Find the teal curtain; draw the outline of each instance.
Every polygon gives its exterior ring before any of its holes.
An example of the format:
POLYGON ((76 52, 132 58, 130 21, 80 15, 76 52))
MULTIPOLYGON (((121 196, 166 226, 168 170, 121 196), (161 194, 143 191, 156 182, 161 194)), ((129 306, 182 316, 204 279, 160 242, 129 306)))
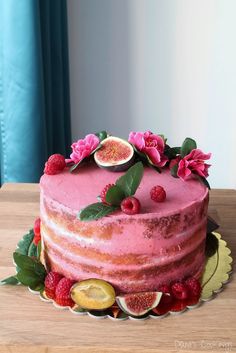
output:
POLYGON ((67 13, 65 0, 0 0, 0 86, 1 158, 1 183, 8 182, 38 182, 43 170, 44 164, 49 155, 57 152, 68 156, 71 142, 69 92, 68 50, 67 33, 67 13))

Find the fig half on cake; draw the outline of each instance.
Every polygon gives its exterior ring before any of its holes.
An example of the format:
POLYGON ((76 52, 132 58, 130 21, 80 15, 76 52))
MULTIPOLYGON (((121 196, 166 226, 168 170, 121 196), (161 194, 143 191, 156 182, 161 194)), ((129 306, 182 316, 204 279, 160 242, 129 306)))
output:
POLYGON ((128 169, 133 163, 134 159, 134 149, 130 143, 120 138, 113 136, 109 136, 101 142, 101 146, 94 154, 94 159, 96 163, 100 168, 104 168, 110 171, 117 172, 124 171, 128 169))

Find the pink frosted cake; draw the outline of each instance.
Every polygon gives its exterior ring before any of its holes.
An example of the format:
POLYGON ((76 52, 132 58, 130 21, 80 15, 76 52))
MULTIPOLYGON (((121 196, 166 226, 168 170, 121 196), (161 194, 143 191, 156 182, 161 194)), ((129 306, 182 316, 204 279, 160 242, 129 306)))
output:
POLYGON ((87 312, 95 317, 109 317, 122 320, 128 317, 146 318, 156 316, 164 316, 172 312, 182 312, 188 307, 198 307, 204 292, 207 259, 215 254, 218 248, 218 238, 211 232, 218 227, 212 219, 210 224, 207 215, 209 195, 208 191, 209 185, 206 179, 210 165, 205 162, 211 157, 198 149, 195 141, 187 137, 180 147, 170 147, 163 136, 149 132, 130 132, 128 141, 102 132, 95 134, 90 134, 72 144, 72 152, 69 160, 59 154, 52 155, 45 164, 44 173, 40 180, 40 217, 35 220, 34 227, 19 242, 13 256, 17 274, 0 282, 7 284, 22 284, 29 287, 30 291, 39 292, 42 300, 51 301, 57 306, 70 308, 75 313, 87 312))
MULTIPOLYGON (((42 246, 41 258, 47 270, 56 271, 68 278, 79 281, 91 278, 103 279, 113 285, 117 293, 132 293, 146 291, 155 291, 162 285, 191 276, 199 279, 204 268, 206 228, 208 200, 208 188, 198 179, 207 176, 208 165, 203 162, 210 157, 193 147, 180 158, 180 149, 175 148, 175 155, 170 158, 170 147, 166 150, 165 141, 162 137, 147 132, 141 136, 142 133, 131 133, 129 139, 139 156, 146 157, 143 176, 135 194, 141 205, 139 213, 130 215, 125 213, 119 208, 112 213, 98 219, 87 221, 79 219, 78 211, 95 202, 97 197, 107 184, 115 184, 117 179, 126 173, 125 171, 117 172, 99 168, 91 159, 77 168, 74 172, 70 172, 68 167, 58 174, 48 173, 43 175, 40 181, 41 198, 40 207, 42 246), (159 184, 165 190, 166 198, 163 202, 156 202, 150 198, 150 189, 159 184), (149 166, 161 168, 161 174, 149 166), (144 148, 139 144, 144 141, 144 148), (177 174, 173 178, 174 170, 177 174), (155 154, 153 148, 159 153, 155 154), (143 139, 140 143, 140 135, 143 139)), ((74 166, 81 161, 81 152, 86 144, 86 139, 81 143, 73 144, 71 159, 66 161, 74 166)), ((134 165, 133 155, 126 157, 120 163, 121 155, 116 151, 118 157, 112 160, 109 153, 110 167, 125 165, 127 170, 127 161, 132 160, 134 165)), ((93 141, 87 141, 87 145, 97 143, 93 141)), ((95 150, 95 146, 91 146, 90 152, 95 150)), ((117 150, 121 150, 123 146, 118 146, 117 150)), ((88 135, 88 140, 93 135, 88 135)), ((94 159, 97 160, 95 151, 94 159)))
POLYGON ((111 283, 120 292, 156 291, 160 285, 166 283, 189 276, 200 277, 204 266, 206 229, 208 198, 208 189, 197 180, 193 179, 186 182, 180 179, 173 178, 167 169, 160 174, 150 168, 145 168, 144 175, 136 193, 137 197, 142 205, 140 213, 130 216, 118 211, 108 216, 89 222, 80 221, 77 217, 78 210, 94 202, 99 192, 107 183, 113 183, 122 173, 114 173, 101 169, 92 164, 83 166, 77 173, 73 174, 66 171, 56 175, 43 175, 40 182, 41 198, 40 214, 41 218, 41 233, 43 241, 43 257, 47 268, 58 272, 71 279, 80 280, 91 278, 101 278, 111 283), (150 202, 149 190, 156 184, 164 187, 167 197, 164 203, 150 202))

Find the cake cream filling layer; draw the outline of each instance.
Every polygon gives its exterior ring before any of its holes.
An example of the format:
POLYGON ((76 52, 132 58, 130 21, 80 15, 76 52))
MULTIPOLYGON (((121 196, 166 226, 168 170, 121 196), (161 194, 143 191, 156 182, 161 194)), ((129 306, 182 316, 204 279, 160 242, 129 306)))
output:
MULTIPOLYGON (((67 258, 75 263, 81 263, 92 264, 100 267, 113 268, 116 266, 126 269, 128 264, 131 271, 132 270, 139 268, 141 264, 145 267, 149 267, 151 265, 161 265, 178 260, 194 250, 205 238, 205 220, 196 225, 184 232, 177 235, 175 241, 170 245, 170 240, 167 239, 165 247, 160 247, 159 250, 154 253, 146 254, 144 249, 142 254, 135 254, 135 250, 131 249, 132 253, 131 261, 136 263, 127 263, 127 256, 129 256, 129 249, 125 248, 123 254, 115 256, 109 241, 102 240, 98 239, 95 243, 94 239, 80 237, 79 235, 64 229, 51 221, 46 221, 43 216, 42 236, 43 234, 44 243, 47 244, 48 248, 53 250, 58 254, 64 255, 66 251, 67 258), (112 256, 110 254, 112 250, 112 256)), ((148 239, 149 242, 155 242, 155 239, 148 239)), ((157 248, 153 244, 153 248, 157 248)))

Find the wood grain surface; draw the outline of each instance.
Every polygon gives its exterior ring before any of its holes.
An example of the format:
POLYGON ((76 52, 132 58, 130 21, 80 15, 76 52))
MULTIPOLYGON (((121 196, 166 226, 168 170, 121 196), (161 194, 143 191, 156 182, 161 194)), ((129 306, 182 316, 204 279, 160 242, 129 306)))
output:
MULTIPOLYGON (((87 316, 77 316, 65 310, 58 311, 52 304, 42 302, 39 297, 32 295, 24 286, 0 286, 0 352, 35 353, 76 353, 97 353, 101 352, 112 353, 121 352, 125 353, 172 352, 236 352, 236 281, 232 280, 220 294, 213 300, 204 304, 198 308, 177 316, 169 316, 163 319, 156 320, 152 319, 140 322, 133 321, 115 322, 108 319, 96 320, 87 316)), ((0 191, 0 279, 14 273, 14 268, 12 262, 12 254, 18 241, 32 226, 34 220, 39 214, 39 189, 37 184, 5 184, 0 191)), ((209 214, 219 222, 221 235, 228 243, 234 258, 236 253, 236 190, 211 190, 209 214)))

